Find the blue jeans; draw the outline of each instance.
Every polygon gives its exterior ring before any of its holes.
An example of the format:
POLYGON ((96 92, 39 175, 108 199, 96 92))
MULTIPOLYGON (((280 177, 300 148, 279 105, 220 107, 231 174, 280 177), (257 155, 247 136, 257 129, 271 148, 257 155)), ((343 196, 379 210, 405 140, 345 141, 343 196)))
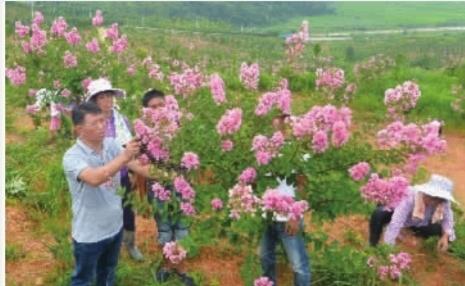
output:
MULTIPOLYGON (((179 220, 175 220, 174 218, 168 217, 164 217, 158 212, 154 213, 154 218, 156 223, 158 234, 158 243, 163 246, 165 243, 182 239, 188 235, 188 225, 179 220)), ((157 209, 163 209, 164 203, 157 198, 155 202, 157 209)), ((149 203, 153 203, 154 197, 153 192, 149 188, 148 196, 149 203)))
POLYGON ((285 251, 294 273, 294 286, 309 286, 311 283, 311 278, 309 258, 307 252, 303 238, 300 231, 303 227, 303 221, 301 221, 300 226, 299 233, 293 236, 288 235, 285 230, 286 222, 274 222, 267 226, 261 241, 260 256, 263 273, 263 275, 269 278, 273 281, 273 285, 277 286, 276 279, 276 259, 275 250, 278 243, 282 242, 285 251))
POLYGON ((76 264, 75 269, 72 275, 71 282, 71 286, 86 286, 91 285, 92 281, 96 274, 97 281, 96 286, 110 286, 114 285, 115 279, 115 270, 117 265, 122 239, 122 230, 117 234, 109 238, 93 243, 80 243, 73 240, 74 255, 76 264))

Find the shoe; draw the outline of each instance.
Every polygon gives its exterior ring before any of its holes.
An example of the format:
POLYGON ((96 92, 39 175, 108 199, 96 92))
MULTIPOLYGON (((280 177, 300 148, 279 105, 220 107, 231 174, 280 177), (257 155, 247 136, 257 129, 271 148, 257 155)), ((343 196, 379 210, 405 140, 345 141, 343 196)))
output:
POLYGON ((182 283, 187 286, 196 286, 196 285, 193 278, 189 276, 185 273, 181 273, 177 272, 176 273, 179 277, 182 283))
POLYGON ((164 268, 161 268, 156 272, 155 277, 156 282, 161 283, 166 282, 170 277, 172 273, 168 270, 164 268))
POLYGON ((131 231, 128 231, 124 230, 123 233, 123 243, 125 246, 131 258, 136 261, 143 261, 143 259, 144 259, 142 254, 137 247, 135 243, 135 232, 131 231))

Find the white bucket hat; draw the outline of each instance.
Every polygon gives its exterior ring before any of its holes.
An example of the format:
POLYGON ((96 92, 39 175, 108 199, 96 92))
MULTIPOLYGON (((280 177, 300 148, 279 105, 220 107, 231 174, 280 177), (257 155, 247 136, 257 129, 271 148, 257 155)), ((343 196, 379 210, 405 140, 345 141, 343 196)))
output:
POLYGON ((414 190, 423 193, 432 197, 435 197, 445 199, 449 201, 456 202, 452 195, 453 187, 453 182, 449 179, 441 175, 433 174, 428 182, 424 184, 418 185, 413 186, 414 190))
POLYGON ((107 91, 111 91, 116 95, 114 96, 118 96, 122 97, 126 95, 126 93, 123 89, 113 88, 111 84, 108 80, 103 78, 98 78, 100 79, 94 80, 88 85, 88 91, 86 96, 86 100, 87 102, 91 100, 94 96, 100 93, 107 91))

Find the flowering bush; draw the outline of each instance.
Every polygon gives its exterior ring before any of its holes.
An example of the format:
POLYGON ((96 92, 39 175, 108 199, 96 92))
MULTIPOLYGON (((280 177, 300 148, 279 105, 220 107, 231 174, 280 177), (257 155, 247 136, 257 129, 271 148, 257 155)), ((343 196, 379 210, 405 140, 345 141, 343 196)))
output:
POLYGON ((397 254, 389 254, 389 264, 387 265, 382 264, 374 257, 369 257, 367 263, 370 268, 377 269, 378 277, 382 280, 386 280, 388 277, 392 280, 397 280, 401 278, 403 271, 410 269, 411 257, 408 253, 404 252, 400 252, 397 254))
POLYGON ((309 34, 308 23, 307 21, 303 21, 298 32, 293 34, 286 38, 285 42, 286 48, 286 53, 289 61, 291 61, 302 55, 303 52, 305 47, 305 44, 309 42, 309 34))
POLYGON ((244 87, 250 90, 256 90, 258 89, 258 85, 260 73, 259 65, 256 63, 250 64, 252 65, 247 65, 246 63, 242 63, 240 69, 240 80, 244 87))
POLYGON ((173 241, 174 242, 169 242, 164 244, 163 249, 163 253, 164 257, 174 264, 178 264, 184 260, 186 258, 187 252, 184 248, 177 243, 173 241))
POLYGON ((388 109, 389 115, 395 118, 400 116, 403 112, 407 112, 415 107, 417 102, 421 95, 421 92, 418 85, 411 81, 407 81, 400 85, 399 85, 394 88, 390 88, 385 91, 385 95, 384 102, 388 109))

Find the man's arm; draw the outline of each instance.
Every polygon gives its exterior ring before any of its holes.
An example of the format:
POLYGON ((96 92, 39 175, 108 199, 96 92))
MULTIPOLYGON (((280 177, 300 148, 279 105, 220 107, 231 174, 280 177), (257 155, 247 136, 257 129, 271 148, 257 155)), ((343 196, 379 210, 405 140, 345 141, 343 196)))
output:
POLYGON ((94 168, 95 167, 88 167, 81 171, 81 172, 78 176, 79 179, 89 185, 96 187, 102 184, 117 173, 131 159, 124 151, 114 159, 103 166, 94 168))
POLYGON ((177 173, 171 170, 165 170, 157 168, 152 165, 148 164, 149 165, 143 165, 137 160, 133 160, 127 163, 127 167, 132 171, 142 176, 150 179, 161 180, 170 180, 175 179, 173 178, 177 176, 177 173))

